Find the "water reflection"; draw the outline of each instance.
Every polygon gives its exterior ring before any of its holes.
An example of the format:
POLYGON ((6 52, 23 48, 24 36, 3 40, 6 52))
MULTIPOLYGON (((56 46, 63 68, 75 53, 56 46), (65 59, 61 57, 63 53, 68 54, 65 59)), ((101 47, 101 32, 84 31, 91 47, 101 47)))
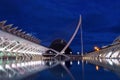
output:
POLYGON ((33 73, 41 72, 41 71, 46 69, 50 69, 50 72, 56 76, 62 78, 67 74, 69 74, 73 80, 74 80, 74 79, 71 73, 68 68, 70 68, 70 64, 67 60, 66 62, 64 61, 59 61, 54 59, 53 61, 53 59, 49 60, 45 60, 33 61, 19 61, 15 60, 11 61, 5 60, 3 61, 1 58, 0 63, 1 61, 0 68, 0 80, 17 80, 24 79, 29 76, 35 74, 33 73))
POLYGON ((49 67, 46 65, 44 65, 48 62, 42 61, 30 61, 24 62, 20 61, 22 62, 14 61, 9 62, 11 63, 6 63, 9 61, 1 61, 2 63, 0 65, 0 80, 12 80, 21 79, 32 74, 36 73, 37 72, 45 69, 49 67))
POLYGON ((98 58, 94 59, 84 60, 79 60, 75 62, 76 61, 68 60, 67 61, 54 59, 47 60, 31 61, 21 61, 13 60, 9 61, 5 60, 3 61, 1 58, 0 63, 0 80, 37 80, 35 79, 36 75, 41 75, 39 74, 43 72, 41 71, 46 71, 45 74, 48 70, 50 74, 54 76, 53 79, 56 80, 67 80, 65 79, 70 80, 90 80, 85 78, 86 77, 85 73, 87 73, 86 70, 85 66, 87 62, 87 65, 92 64, 96 67, 93 69, 95 69, 99 72, 100 67, 102 67, 105 69, 103 70, 108 70, 115 73, 120 76, 120 60, 118 59, 103 59, 98 58), (71 68, 75 68, 73 69, 77 68, 72 66, 75 65, 76 63, 80 70, 81 67, 81 71, 79 72, 81 75, 76 77, 75 75, 78 75, 78 73, 73 72, 72 73, 71 68), (33 78, 33 79, 31 78, 32 76, 33 78), (78 77, 80 78, 77 78, 78 77))
MULTIPOLYGON (((107 59, 95 58, 97 59, 92 59, 86 60, 86 62, 92 64, 96 66, 97 67, 95 67, 97 71, 98 71, 100 67, 104 68, 104 70, 110 71, 116 73, 118 75, 119 75, 120 78, 120 59, 107 59)), ((106 75, 107 75, 107 74, 106 73, 106 75)))

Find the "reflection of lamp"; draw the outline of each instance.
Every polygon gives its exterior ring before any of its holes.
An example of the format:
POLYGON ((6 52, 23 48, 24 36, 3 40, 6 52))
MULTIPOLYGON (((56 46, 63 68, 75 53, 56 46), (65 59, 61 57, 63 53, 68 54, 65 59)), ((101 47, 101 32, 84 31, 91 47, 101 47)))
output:
POLYGON ((65 62, 62 62, 62 65, 65 65, 65 62))
POLYGON ((70 63, 71 66, 73 64, 71 60, 70 63))
POLYGON ((98 71, 99 70, 99 66, 96 66, 96 70, 98 71))
POLYGON ((78 55, 81 53, 77 52, 78 55))
POLYGON ((80 61, 78 61, 78 66, 80 63, 80 61))
POLYGON ((13 62, 13 64, 11 64, 12 68, 16 68, 16 66, 13 62))

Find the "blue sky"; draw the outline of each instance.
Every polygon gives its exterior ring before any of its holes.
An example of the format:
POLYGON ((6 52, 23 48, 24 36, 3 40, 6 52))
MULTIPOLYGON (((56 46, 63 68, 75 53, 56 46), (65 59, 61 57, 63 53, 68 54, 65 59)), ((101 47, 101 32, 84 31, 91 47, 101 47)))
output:
MULTIPOLYGON (((79 16, 81 13, 82 17, 83 34, 84 38, 84 50, 85 52, 93 50, 93 46, 97 45, 97 46, 101 47, 101 46, 109 44, 118 36, 119 36, 120 26, 120 1, 118 0, 33 0, 0 0, 0 20, 8 20, 8 23, 6 24, 13 23, 15 27, 16 26, 17 26, 37 37, 41 39, 43 45, 49 46, 50 44, 54 39, 61 38, 67 41, 68 41, 70 37, 75 29, 78 21, 79 20, 79 16)), ((80 51, 80 46, 81 48, 80 41, 80 30, 75 39, 71 45, 71 47, 73 50, 74 51, 80 51)))
MULTIPOLYGON (((7 24, 11 24, 12 23, 20 28, 21 28, 31 34, 41 39, 43 45, 49 46, 52 41, 58 38, 64 39, 64 40, 68 41, 75 29, 77 25, 79 18, 80 13, 82 16, 83 35, 84 41, 84 52, 87 52, 93 50, 93 47, 97 45, 98 46, 100 47, 104 45, 111 44, 114 39, 120 34, 120 0, 0 0, 0 20, 8 20, 7 24)), ((94 66, 92 67, 85 65, 85 70, 87 69, 86 75, 87 75, 85 79, 89 78, 93 79, 98 77, 98 79, 100 80, 104 78, 105 79, 114 77, 113 76, 113 74, 108 74, 108 72, 106 72, 108 76, 110 76, 111 77, 104 76, 105 72, 96 73, 92 68, 94 68, 94 66), (104 77, 98 76, 101 75, 101 73, 104 77), (95 77, 93 76, 97 76, 97 77, 95 77)), ((80 40, 80 30, 71 45, 72 50, 76 52, 80 51, 81 47, 80 40)), ((45 78, 44 75, 46 75, 46 71, 43 75, 39 76, 45 78)), ((79 75, 77 73, 73 71, 73 72, 75 76, 79 75)), ((74 69, 80 72, 76 67, 73 67, 74 69)))

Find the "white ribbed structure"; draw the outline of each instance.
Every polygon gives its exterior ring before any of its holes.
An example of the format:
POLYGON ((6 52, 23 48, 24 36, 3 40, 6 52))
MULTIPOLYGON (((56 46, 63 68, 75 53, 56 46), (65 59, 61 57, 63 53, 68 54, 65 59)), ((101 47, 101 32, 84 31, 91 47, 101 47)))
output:
POLYGON ((93 58, 102 58, 111 59, 120 58, 120 38, 119 36, 116 40, 115 38, 114 44, 110 44, 110 45, 104 47, 97 51, 94 51, 84 55, 84 58, 88 58, 92 59, 93 58))
POLYGON ((40 45, 40 43, 39 39, 36 38, 28 34, 27 34, 23 31, 21 30, 23 29, 17 30, 17 27, 13 27, 12 29, 12 24, 8 25, 5 25, 6 21, 1 21, 0 24, 0 56, 5 56, 10 54, 11 55, 20 55, 18 56, 24 55, 22 54, 29 56, 27 55, 34 56, 45 54, 44 53, 48 50, 50 49, 46 47, 40 45))
POLYGON ((19 37, 13 35, 0 30, 0 51, 7 51, 16 52, 23 53, 24 52, 30 54, 37 54, 41 55, 43 53, 47 50, 49 49, 45 47, 35 43, 29 41, 19 37))

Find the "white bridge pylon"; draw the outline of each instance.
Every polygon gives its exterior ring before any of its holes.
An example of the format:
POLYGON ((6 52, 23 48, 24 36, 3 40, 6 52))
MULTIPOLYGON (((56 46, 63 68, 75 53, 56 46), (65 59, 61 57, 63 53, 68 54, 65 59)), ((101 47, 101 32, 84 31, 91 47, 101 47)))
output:
POLYGON ((82 19, 81 15, 80 15, 78 24, 75 30, 75 31, 70 39, 67 44, 62 50, 60 50, 62 51, 57 54, 56 55, 55 57, 59 55, 63 55, 63 54, 65 51, 69 46, 75 37, 81 25, 82 19))

